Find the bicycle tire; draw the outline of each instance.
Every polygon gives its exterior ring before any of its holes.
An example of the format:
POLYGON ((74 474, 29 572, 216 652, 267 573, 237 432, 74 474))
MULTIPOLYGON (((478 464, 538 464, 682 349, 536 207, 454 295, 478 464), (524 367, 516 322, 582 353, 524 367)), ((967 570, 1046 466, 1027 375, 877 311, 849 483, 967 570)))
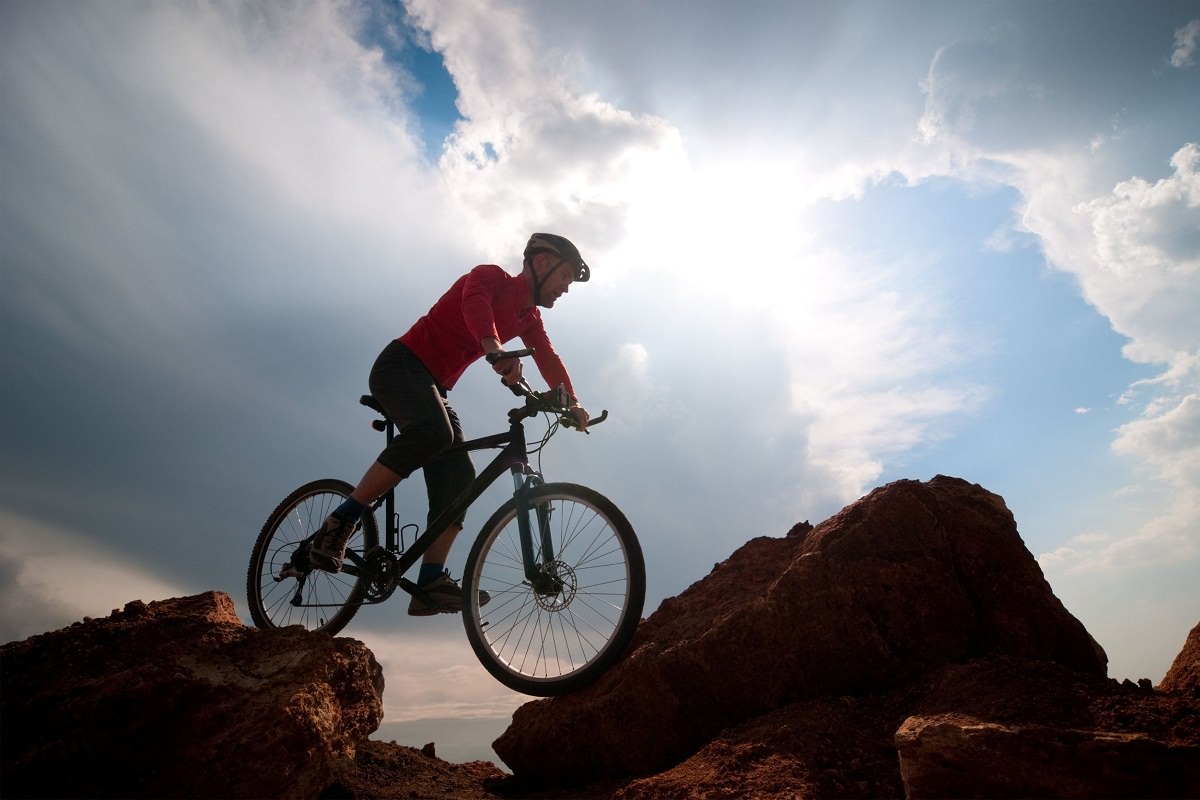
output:
MULTIPOLYGON (((366 588, 367 579, 343 573, 330 573, 317 569, 305 572, 300 607, 292 605, 299 580, 293 577, 276 580, 300 546, 324 521, 331 511, 351 494, 352 485, 338 479, 322 479, 301 486, 286 497, 268 517, 254 545, 247 574, 247 593, 251 617, 259 629, 270 629, 300 625, 311 631, 320 631, 333 635, 343 629, 360 607, 366 588)), ((373 514, 367 513, 347 545, 361 554, 378 545, 378 529, 373 514)))
POLYGON ((524 574, 515 501, 510 500, 493 514, 475 541, 465 566, 463 620, 469 642, 484 667, 501 683, 516 691, 535 696, 552 696, 570 693, 596 680, 624 654, 640 622, 646 583, 643 555, 632 526, 613 502, 591 489, 573 484, 552 482, 531 490, 531 520, 537 520, 536 508, 551 508, 550 526, 555 554, 555 572, 563 581, 563 589, 553 596, 535 592, 524 574), (479 603, 481 590, 490 596, 486 606, 479 603))

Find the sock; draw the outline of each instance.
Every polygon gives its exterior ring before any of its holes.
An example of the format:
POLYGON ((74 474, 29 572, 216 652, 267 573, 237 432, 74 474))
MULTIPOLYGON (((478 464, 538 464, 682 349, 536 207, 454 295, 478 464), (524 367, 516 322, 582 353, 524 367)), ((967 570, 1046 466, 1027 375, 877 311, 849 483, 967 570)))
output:
POLYGON ((368 506, 358 502, 351 497, 347 497, 345 501, 331 513, 336 516, 342 519, 358 521, 360 519, 368 506))
POLYGON ((433 563, 422 563, 419 573, 417 584, 423 586, 440 577, 444 571, 444 565, 433 563))

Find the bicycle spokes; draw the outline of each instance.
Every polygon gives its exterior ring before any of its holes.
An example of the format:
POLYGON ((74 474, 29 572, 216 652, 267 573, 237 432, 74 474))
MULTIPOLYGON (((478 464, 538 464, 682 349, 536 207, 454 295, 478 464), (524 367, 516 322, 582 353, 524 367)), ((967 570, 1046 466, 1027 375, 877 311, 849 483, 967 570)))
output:
POLYGON ((644 570, 639 549, 627 522, 609 501, 588 489, 567 484, 549 484, 531 491, 531 515, 538 529, 531 538, 523 535, 520 511, 511 503, 490 520, 468 561, 466 588, 471 594, 487 592, 492 601, 486 606, 469 604, 464 620, 474 648, 487 668, 506 685, 531 694, 557 694, 593 679, 622 652, 639 620, 644 592, 644 570))

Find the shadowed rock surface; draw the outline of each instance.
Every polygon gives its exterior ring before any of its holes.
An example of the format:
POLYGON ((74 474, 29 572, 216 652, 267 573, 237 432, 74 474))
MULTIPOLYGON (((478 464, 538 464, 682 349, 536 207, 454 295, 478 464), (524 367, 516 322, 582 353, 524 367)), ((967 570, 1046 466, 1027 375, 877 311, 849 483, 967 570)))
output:
POLYGON ((1102 649, 1057 599, 1019 536, 1013 517, 999 496, 959 479, 940 476, 928 482, 899 481, 880 488, 813 529, 780 539, 753 539, 680 596, 666 601, 640 628, 630 656, 591 687, 568 696, 525 704, 493 747, 515 774, 563 786, 602 778, 651 773, 678 763, 725 729, 801 700, 820 697, 875 694, 898 688, 941 666, 997 654, 1054 662, 1092 676, 1105 676, 1107 659, 1102 649))
POLYGON ((496 746, 517 775, 507 776, 490 763, 447 764, 430 744, 421 750, 366 739, 380 722, 381 670, 361 643, 292 629, 267 633, 244 627, 223 593, 128 606, 109 617, 0 647, 3 796, 394 798, 675 798, 1192 797, 1200 797, 1200 624, 1193 630, 1160 686, 1107 679, 1104 652, 1053 595, 999 497, 958 479, 939 477, 927 483, 902 481, 879 489, 815 528, 802 522, 783 538, 755 538, 642 623, 629 656, 596 685, 569 697, 527 703, 496 746))
POLYGON ((382 716, 382 673, 372 654, 358 641, 308 633, 298 627, 265 633, 242 625, 227 594, 212 593, 145 604, 137 600, 106 617, 0 647, 0 713, 2 717, 3 789, 5 797, 122 797, 315 798, 342 770, 352 767, 357 748, 378 726, 382 716))
POLYGON ((1164 677, 1159 687, 1162 691, 1200 696, 1200 622, 1191 629, 1183 648, 1164 677))

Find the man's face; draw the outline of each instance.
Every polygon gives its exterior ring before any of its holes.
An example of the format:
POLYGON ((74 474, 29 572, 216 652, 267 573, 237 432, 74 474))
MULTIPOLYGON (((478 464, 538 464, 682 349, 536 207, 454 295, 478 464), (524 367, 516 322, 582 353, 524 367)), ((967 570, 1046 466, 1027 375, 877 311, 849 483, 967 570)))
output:
POLYGON ((544 253, 537 256, 539 263, 534 267, 540 267, 543 280, 539 293, 538 304, 547 308, 552 308, 557 299, 568 292, 570 286, 574 281, 575 272, 571 263, 554 254, 544 253))

